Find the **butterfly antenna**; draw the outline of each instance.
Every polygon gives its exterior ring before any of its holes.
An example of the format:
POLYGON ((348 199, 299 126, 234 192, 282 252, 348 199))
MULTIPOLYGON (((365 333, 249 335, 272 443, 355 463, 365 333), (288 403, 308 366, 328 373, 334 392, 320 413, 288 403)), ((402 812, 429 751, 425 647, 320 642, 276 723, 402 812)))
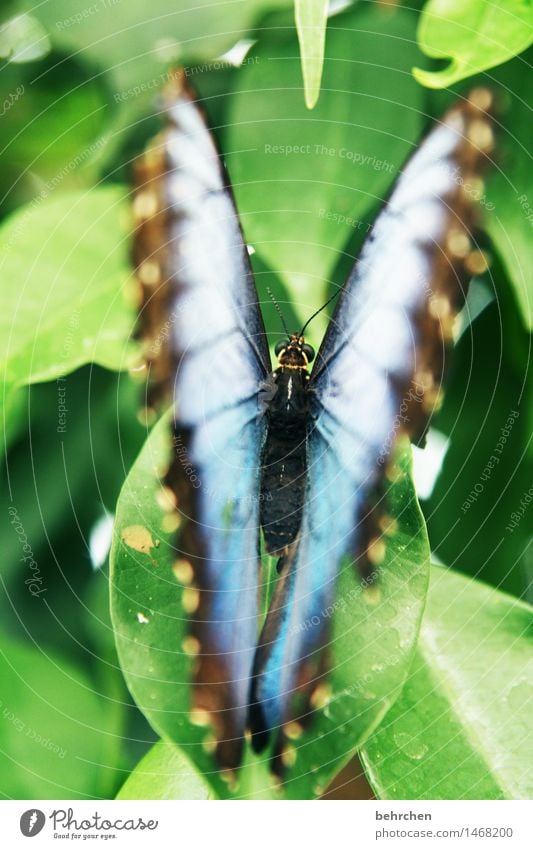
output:
POLYGON ((306 329, 312 320, 329 305, 334 298, 338 295, 341 290, 340 286, 327 301, 307 320, 300 332, 299 336, 303 336, 306 329))
POLYGON ((281 310, 280 306, 275 297, 271 289, 267 286, 267 291, 274 304, 274 305, 282 323, 284 330, 288 337, 292 336, 291 335, 288 329, 281 310))

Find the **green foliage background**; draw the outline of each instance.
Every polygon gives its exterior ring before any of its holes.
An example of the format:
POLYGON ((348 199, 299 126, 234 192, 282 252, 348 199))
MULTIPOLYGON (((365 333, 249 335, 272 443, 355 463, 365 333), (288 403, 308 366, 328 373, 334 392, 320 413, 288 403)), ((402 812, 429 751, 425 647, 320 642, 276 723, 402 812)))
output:
MULTIPOLYGON (((323 793, 332 777, 357 751, 378 798, 530 798, 533 789, 531 629, 532 408, 530 367, 533 288, 530 253, 533 195, 527 183, 530 167, 532 7, 519 0, 487 4, 477 0, 418 3, 355 2, 326 20, 327 3, 266 0, 199 5, 155 0, 146 4, 51 0, 36 7, 21 0, 4 4, 0 31, 2 150, 0 177, 0 337, 3 455, 0 661, 0 793, 7 798, 222 798, 233 793, 213 770, 200 733, 187 719, 185 656, 179 653, 179 627, 157 619, 166 606, 179 613, 179 588, 168 581, 169 555, 165 545, 132 552, 120 536, 125 527, 147 522, 155 541, 166 541, 156 497, 156 469, 165 457, 164 422, 151 431, 135 418, 140 393, 127 374, 138 354, 133 338, 135 293, 129 262, 131 227, 128 196, 132 160, 159 125, 156 102, 171 63, 182 62, 200 93, 227 163, 253 260, 268 329, 277 331, 277 320, 265 292, 270 286, 290 319, 306 316, 324 301, 332 283, 342 284, 381 202, 429 124, 456 97, 479 83, 495 90, 498 106, 498 150, 482 201, 481 245, 493 259, 489 270, 475 279, 462 320, 444 406, 431 425, 448 440, 442 468, 420 513, 413 487, 408 448, 402 445, 390 491, 400 528, 388 546, 383 595, 370 612, 359 597, 349 606, 353 575, 344 570, 334 620, 333 696, 305 738, 284 790, 275 789, 263 762, 248 757, 236 794, 248 798, 312 798, 323 793), (116 513, 113 553, 113 623, 109 613, 109 567, 97 544, 116 513), (242 38, 254 42, 239 66, 219 57, 242 38), (426 605, 429 552, 440 565, 433 566, 426 605), (503 437, 499 463, 486 469, 503 437)), ((312 326, 316 344, 327 319, 312 326)))

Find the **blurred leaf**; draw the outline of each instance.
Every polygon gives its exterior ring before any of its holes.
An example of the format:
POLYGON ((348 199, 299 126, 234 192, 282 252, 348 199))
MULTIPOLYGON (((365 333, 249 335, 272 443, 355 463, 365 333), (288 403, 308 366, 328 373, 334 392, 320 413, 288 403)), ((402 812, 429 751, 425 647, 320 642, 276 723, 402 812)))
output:
POLYGON ((106 144, 108 137, 101 135, 108 120, 107 94, 103 85, 75 61, 62 62, 58 67, 58 56, 51 56, 37 67, 7 65, 0 76, 0 113, 2 117, 2 154, 3 166, 1 178, 2 208, 8 212, 16 206, 31 200, 43 191, 48 194, 60 187, 62 191, 87 185, 94 176, 91 165, 106 144))
MULTIPOLYGON (((102 703, 93 692, 91 682, 61 656, 0 637, 0 790, 3 796, 18 799, 42 799, 107 797, 116 780, 113 770, 115 764, 110 756, 114 743, 108 729, 108 719, 102 703)), ((36 616, 45 597, 34 598, 36 616)))
POLYGON ((168 799, 185 800, 205 800, 211 797, 209 786, 177 747, 163 741, 158 741, 140 762, 122 787, 116 798, 120 800, 164 800, 168 799))
POLYGON ((306 317, 325 300, 328 280, 357 220, 385 194, 419 134, 423 92, 409 73, 415 54, 414 38, 415 16, 405 9, 384 10, 376 4, 364 5, 329 20, 323 83, 319 104, 309 113, 303 102, 297 37, 293 27, 277 28, 263 37, 238 76, 228 115, 228 126, 223 145, 247 239, 290 287, 290 292, 300 317, 306 317))
POLYGON ((533 761, 533 656, 531 652, 532 608, 478 582, 436 567, 432 571, 429 595, 413 667, 401 696, 361 753, 368 777, 378 797, 385 799, 530 799, 533 792, 531 765, 533 761))
POLYGON ((328 13, 329 0, 295 0, 295 14, 301 57, 302 71, 304 82, 306 106, 311 109, 315 106, 319 96, 323 68, 325 39, 328 13))
POLYGON ((263 11, 272 6, 286 5, 290 0, 211 0, 193 4, 186 0, 152 0, 149 7, 144 4, 111 2, 90 6, 83 0, 55 0, 32 7, 28 0, 24 0, 22 6, 30 9, 47 29, 54 44, 65 51, 78 54, 86 61, 94 62, 101 70, 109 73, 118 103, 137 97, 149 89, 153 91, 163 84, 169 63, 215 59, 246 35, 263 11))
POLYGON ((18 390, 0 386, 0 393, 4 394, 4 388, 6 391, 5 396, 0 402, 0 409, 3 413, 2 422, 0 426, 2 430, 0 441, 2 447, 2 451, 7 451, 23 429, 25 420, 27 399, 24 390, 18 390))
POLYGON ((118 663, 108 613, 108 582, 102 570, 94 572, 89 558, 88 541, 93 522, 103 514, 102 500, 114 507, 123 478, 142 441, 142 430, 134 414, 137 390, 128 379, 107 371, 87 367, 62 380, 68 411, 64 432, 57 433, 58 399, 56 383, 39 384, 19 393, 28 399, 24 410, 29 434, 12 447, 5 464, 9 487, 3 487, 0 507, 2 547, 0 613, 4 631, 16 639, 30 640, 44 652, 56 652, 91 675, 93 693, 101 700, 106 719, 105 738, 109 783, 102 795, 111 796, 152 741, 154 736, 130 698, 118 663), (47 599, 36 614, 36 602, 27 583, 34 572, 29 562, 34 559, 47 599))
POLYGON ((50 51, 50 40, 45 30, 36 18, 29 14, 21 14, 10 19, 0 27, 0 58, 6 59, 14 63, 24 63, 34 61, 41 58, 50 51))
MULTIPOLYGON (((391 474, 388 510, 398 523, 397 532, 387 540, 386 557, 380 568, 380 582, 373 592, 363 592, 350 563, 342 570, 334 610, 324 611, 324 616, 334 616, 331 674, 332 697, 298 742, 297 757, 282 791, 287 798, 310 798, 321 794, 332 778, 379 722, 396 697, 409 669, 424 602, 428 557, 427 537, 409 475, 409 453, 404 451, 391 474)), ((181 647, 188 630, 182 599, 183 589, 172 570, 173 554, 172 537, 161 528, 166 517, 157 499, 160 485, 158 477, 167 465, 169 441, 167 416, 153 430, 125 484, 118 503, 111 561, 112 615, 120 661, 131 693, 154 729, 165 739, 176 743, 204 775, 218 797, 226 798, 231 791, 216 771, 211 757, 204 748, 207 731, 190 723, 188 683, 191 677, 191 660, 181 647), (142 544, 135 546, 131 528, 143 530, 142 544)), ((274 783, 266 769, 266 761, 249 754, 240 774, 239 796, 257 798, 274 794, 274 783)))
POLYGON ((450 63, 445 69, 431 72, 414 67, 413 72, 418 82, 431 88, 446 88, 455 82, 502 63, 526 49, 533 39, 533 10, 529 0, 435 0, 429 0, 420 19, 417 36, 420 49, 428 56, 438 59, 449 59, 450 63))
MULTIPOLYGON (((286 332, 275 304, 269 294, 269 289, 280 308, 285 323, 290 331, 296 330, 301 324, 297 316, 286 287, 281 280, 263 260, 258 253, 253 253, 251 260, 254 276, 260 297, 260 307, 270 345, 272 362, 276 362, 277 358, 274 350, 276 342, 281 338, 286 338, 286 332)), ((312 339, 312 331, 307 338, 312 339)))
POLYGON ((504 106, 498 115, 499 123, 497 142, 497 163, 489 176, 487 191, 488 205, 486 219, 486 227, 501 258, 516 292, 516 297, 526 327, 533 331, 533 267, 531 261, 531 242, 533 231, 533 196, 530 191, 531 181, 531 161, 530 142, 533 101, 532 89, 527 71, 528 66, 518 59, 499 70, 497 74, 504 106))
POLYGON ((511 516, 531 484, 531 464, 526 455, 526 448, 531 436, 529 413, 530 404, 526 391, 529 380, 529 340, 521 324, 501 269, 495 262, 491 275, 491 286, 497 297, 467 329, 455 348, 442 409, 432 422, 435 427, 450 438, 449 447, 431 496, 423 505, 432 549, 442 561, 518 596, 530 591, 532 574, 527 558, 530 529, 525 519, 517 528, 510 529, 511 516))
POLYGON ((13 388, 29 383, 53 379, 91 361, 113 369, 121 369, 131 363, 133 354, 129 341, 134 317, 125 302, 124 294, 128 269, 127 211, 123 203, 124 191, 116 187, 107 187, 84 193, 68 193, 57 197, 41 196, 7 220, 0 229, 0 270, 5 281, 0 326, 0 369, 7 387, 13 388))
MULTIPOLYGON (((25 402, 23 412, 28 432, 7 454, 5 474, 7 482, 0 495, 0 533, 2 540, 1 576, 12 594, 17 584, 23 586, 27 573, 21 558, 21 543, 10 522, 8 508, 14 505, 20 515, 28 541, 48 581, 57 581, 48 605, 65 627, 78 624, 77 597, 80 591, 79 581, 89 579, 92 571, 88 550, 88 537, 94 522, 103 515, 104 509, 113 510, 128 469, 142 444, 144 433, 135 416, 136 397, 139 390, 129 379, 100 369, 87 367, 55 382, 32 386, 27 392, 20 393, 25 402), (59 424, 59 401, 68 411, 59 424)), ((66 637, 42 612, 38 620, 28 620, 27 626, 39 644, 56 635, 60 644, 66 637)), ((25 622, 27 612, 25 608, 19 612, 25 622)), ((5 626, 6 613, 1 611, 5 626)))

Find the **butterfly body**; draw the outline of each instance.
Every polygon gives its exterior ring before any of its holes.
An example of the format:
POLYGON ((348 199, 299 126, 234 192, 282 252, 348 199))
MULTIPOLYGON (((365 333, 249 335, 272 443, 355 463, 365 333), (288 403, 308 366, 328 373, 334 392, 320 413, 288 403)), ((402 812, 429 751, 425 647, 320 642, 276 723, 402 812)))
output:
POLYGON ((280 349, 278 368, 271 375, 272 394, 269 400, 265 402, 265 414, 267 422, 267 432, 261 462, 261 508, 260 517, 267 553, 282 556, 297 537, 301 522, 307 471, 307 442, 312 421, 309 399, 309 378, 308 367, 310 346, 306 345, 303 337, 294 334, 285 346, 280 349))

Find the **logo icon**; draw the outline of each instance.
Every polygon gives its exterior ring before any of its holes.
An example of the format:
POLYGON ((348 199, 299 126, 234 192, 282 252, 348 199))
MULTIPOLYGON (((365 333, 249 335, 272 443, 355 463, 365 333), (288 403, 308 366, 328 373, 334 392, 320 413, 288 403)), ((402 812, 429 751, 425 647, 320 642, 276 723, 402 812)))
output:
POLYGON ((20 829, 23 835, 27 837, 33 837, 40 833, 45 824, 46 818, 44 813, 38 809, 29 809, 23 813, 20 819, 20 829))

